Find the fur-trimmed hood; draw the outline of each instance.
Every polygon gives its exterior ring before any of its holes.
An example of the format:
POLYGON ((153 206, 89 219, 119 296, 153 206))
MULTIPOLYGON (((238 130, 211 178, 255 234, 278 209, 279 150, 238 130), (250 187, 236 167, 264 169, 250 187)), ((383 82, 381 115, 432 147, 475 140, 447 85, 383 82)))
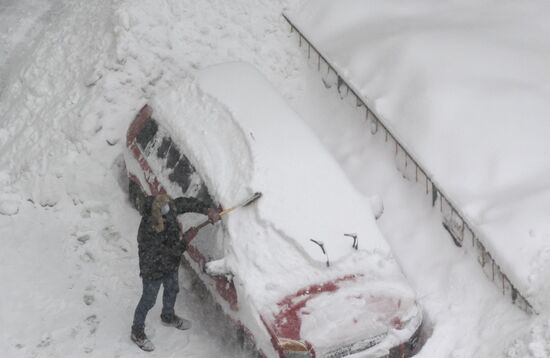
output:
POLYGON ((174 201, 169 195, 165 194, 158 194, 154 199, 151 206, 151 211, 152 225, 155 231, 160 233, 160 232, 164 231, 165 227, 164 219, 161 212, 162 208, 166 204, 170 205, 170 209, 171 211, 175 210, 174 201))

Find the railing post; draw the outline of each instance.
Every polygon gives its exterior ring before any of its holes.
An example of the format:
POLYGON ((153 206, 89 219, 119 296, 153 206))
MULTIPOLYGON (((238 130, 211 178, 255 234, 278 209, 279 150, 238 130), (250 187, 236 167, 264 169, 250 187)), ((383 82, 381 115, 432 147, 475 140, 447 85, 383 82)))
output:
POLYGON ((433 181, 431 181, 432 187, 432 207, 434 207, 437 200, 437 189, 433 181))

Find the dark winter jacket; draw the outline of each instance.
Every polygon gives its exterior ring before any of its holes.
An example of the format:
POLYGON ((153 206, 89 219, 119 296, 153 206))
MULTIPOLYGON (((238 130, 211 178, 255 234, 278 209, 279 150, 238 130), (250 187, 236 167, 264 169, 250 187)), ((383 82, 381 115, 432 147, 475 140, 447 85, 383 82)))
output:
POLYGON ((155 228, 155 220, 153 206, 154 198, 149 196, 146 200, 142 218, 139 229, 137 238, 138 242, 140 274, 144 279, 155 280, 162 278, 164 274, 176 271, 180 263, 182 255, 186 248, 186 242, 180 239, 181 234, 177 219, 177 215, 189 212, 193 212, 207 214, 208 206, 196 199, 180 197, 170 202, 170 212, 166 215, 162 217, 164 220, 163 231, 158 232, 155 228))

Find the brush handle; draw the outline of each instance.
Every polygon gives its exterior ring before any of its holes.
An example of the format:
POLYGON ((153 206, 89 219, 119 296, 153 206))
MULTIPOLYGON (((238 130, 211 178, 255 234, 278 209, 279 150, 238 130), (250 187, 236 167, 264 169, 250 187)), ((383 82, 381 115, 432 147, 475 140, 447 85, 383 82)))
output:
POLYGON ((203 228, 211 223, 208 219, 204 221, 195 227, 198 231, 199 230, 203 228))
MULTIPOLYGON (((219 213, 220 217, 221 217, 233 211, 238 208, 250 205, 262 196, 261 192, 257 192, 252 195, 252 197, 241 203, 230 208, 225 209, 219 213)), ((196 226, 197 231, 205 227, 211 223, 209 219, 208 219, 196 226)))

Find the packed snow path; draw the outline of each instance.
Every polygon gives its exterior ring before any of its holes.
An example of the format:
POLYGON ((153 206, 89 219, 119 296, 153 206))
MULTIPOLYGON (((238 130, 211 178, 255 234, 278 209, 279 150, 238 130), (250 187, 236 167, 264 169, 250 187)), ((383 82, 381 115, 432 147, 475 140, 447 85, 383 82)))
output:
MULTIPOLYGON (((21 25, 16 35, 0 30, 3 54, 0 63, 11 63, 0 71, 2 82, 0 93, 0 163, 0 237, 2 241, 0 279, 4 286, 0 298, 0 350, 5 357, 133 357, 137 356, 242 357, 244 353, 229 339, 232 332, 219 327, 219 317, 185 288, 180 294, 176 308, 196 323, 190 332, 177 332, 158 325, 158 306, 149 314, 149 331, 159 350, 153 354, 142 354, 128 339, 131 317, 140 290, 135 239, 139 218, 128 202, 120 158, 125 130, 133 115, 151 95, 191 76, 194 69, 229 60, 245 60, 257 66, 296 107, 327 145, 358 188, 368 196, 379 195, 386 207, 379 223, 418 294, 433 332, 418 357, 549 357, 547 315, 530 319, 503 299, 481 273, 477 264, 460 250, 455 249, 430 205, 412 184, 402 179, 393 164, 393 157, 378 137, 370 137, 365 122, 322 86, 317 73, 309 71, 280 14, 290 1, 255 0, 223 1, 73 1, 51 11, 53 2, 29 1, 2 3, 0 17, 21 25), (31 28, 40 29, 38 38, 27 31, 31 28), (47 11, 52 18, 40 23, 47 11), (29 5, 29 12, 20 10, 29 5)), ((189 280, 182 277, 182 284, 189 289, 189 280)))

